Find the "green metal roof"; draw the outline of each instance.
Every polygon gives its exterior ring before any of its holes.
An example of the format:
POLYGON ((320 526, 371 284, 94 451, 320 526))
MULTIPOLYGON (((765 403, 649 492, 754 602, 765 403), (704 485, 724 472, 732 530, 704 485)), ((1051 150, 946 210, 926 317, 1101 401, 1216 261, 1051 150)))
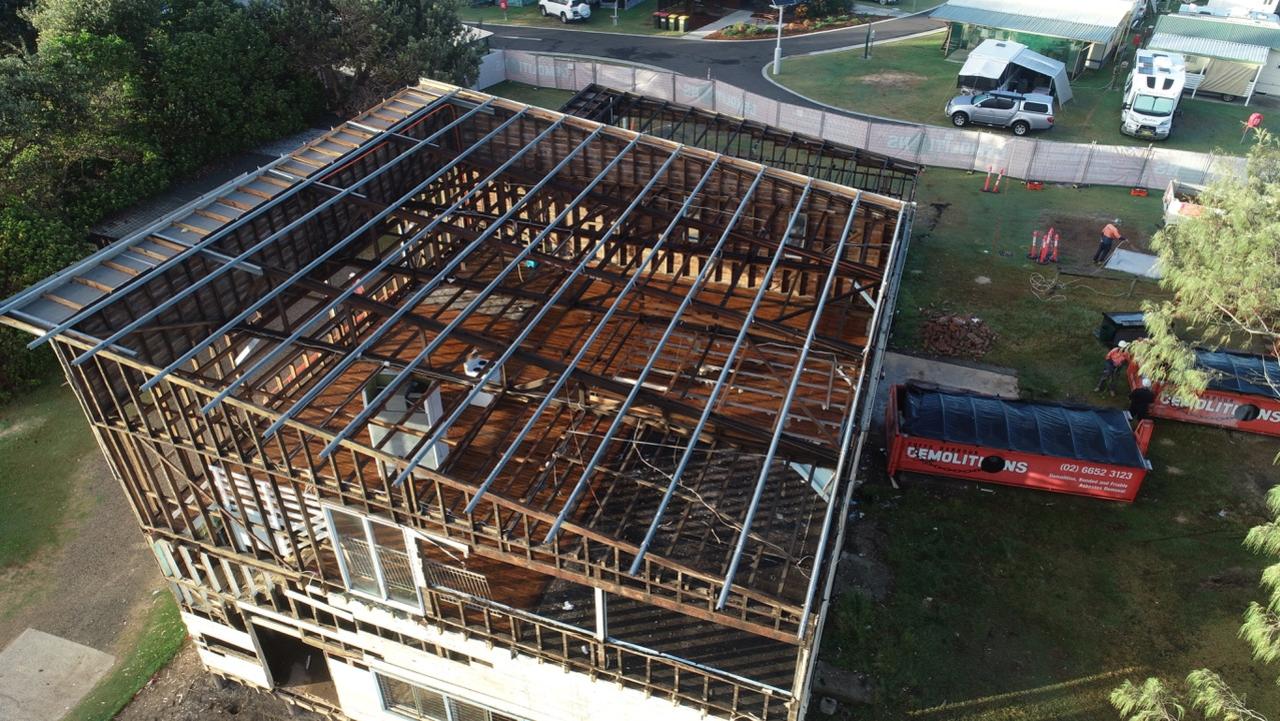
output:
POLYGON ((1132 5, 1126 2, 1103 0, 1081 0, 1068 10, 1039 0, 950 0, 930 12, 933 18, 1018 32, 1085 42, 1108 43, 1120 27, 1127 22, 1132 5))
POLYGON ((1237 19, 1187 15, 1163 15, 1157 21, 1155 33, 1198 38, 1205 40, 1218 41, 1280 49, 1280 25, 1237 19))

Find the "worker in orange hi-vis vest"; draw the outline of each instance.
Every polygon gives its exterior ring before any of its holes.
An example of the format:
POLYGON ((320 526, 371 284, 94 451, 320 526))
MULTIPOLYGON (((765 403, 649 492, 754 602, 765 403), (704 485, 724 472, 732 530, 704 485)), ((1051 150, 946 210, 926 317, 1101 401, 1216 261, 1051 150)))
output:
POLYGON ((1122 222, 1117 218, 1103 228, 1101 234, 1099 246, 1093 258, 1094 265, 1100 265, 1105 263, 1111 252, 1113 247, 1117 242, 1126 239, 1121 234, 1118 227, 1122 222))
POLYGON ((1095 391, 1100 394, 1107 387, 1113 396, 1115 395, 1114 382, 1117 377, 1122 377, 1121 370, 1133 359, 1127 348, 1128 342, 1122 340, 1105 355, 1104 368, 1095 391))

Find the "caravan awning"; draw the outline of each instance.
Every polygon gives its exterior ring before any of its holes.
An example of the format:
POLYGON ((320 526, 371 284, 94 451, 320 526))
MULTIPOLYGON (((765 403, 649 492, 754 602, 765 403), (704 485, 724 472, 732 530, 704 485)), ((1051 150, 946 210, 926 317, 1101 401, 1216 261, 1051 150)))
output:
POLYGON ((1266 64, 1270 48, 1261 46, 1202 37, 1192 37, 1159 32, 1154 34, 1148 44, 1148 48, 1169 51, 1204 57, 1220 59, 1256 65, 1266 64))
POLYGON ((1008 65, 1013 64, 1050 78, 1053 86, 1053 92, 1060 105, 1072 100, 1072 92, 1064 63, 1032 51, 1020 43, 1004 40, 986 39, 974 49, 966 60, 959 74, 962 77, 1001 78, 1008 65))

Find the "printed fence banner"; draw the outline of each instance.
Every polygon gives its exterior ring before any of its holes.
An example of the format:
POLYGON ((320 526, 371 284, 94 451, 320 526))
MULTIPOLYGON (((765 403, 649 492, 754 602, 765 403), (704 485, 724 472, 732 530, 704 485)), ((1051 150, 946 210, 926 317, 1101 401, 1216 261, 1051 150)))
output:
POLYGON ((686 77, 668 72, 518 51, 506 51, 500 65, 507 80, 577 92, 592 83, 746 119, 921 164, 982 172, 1004 170, 1007 177, 1047 182, 1161 188, 1171 180, 1203 184, 1218 176, 1240 174, 1246 165, 1243 158, 1141 146, 1120 146, 1059 142, 1040 136, 1018 138, 1001 132, 867 119, 785 103, 748 92, 723 82, 686 77))
POLYGON ((915 158, 924 139, 924 127, 919 125, 895 124, 873 122, 871 126, 865 147, 869 151, 905 160, 911 160, 915 158))
POLYGON ((635 68, 622 66, 597 64, 596 82, 604 86, 627 92, 635 92, 635 68))
POLYGON ((540 87, 555 88, 559 88, 556 71, 557 59, 551 56, 543 56, 541 55, 537 57, 537 75, 539 80, 538 84, 540 87))
POLYGON ((663 100, 674 101, 674 77, 671 73, 659 72, 638 68, 634 70, 635 86, 634 92, 663 100))
POLYGON ((918 155, 910 160, 931 165, 936 165, 950 168, 965 169, 969 168, 979 147, 980 137, 974 133, 953 128, 938 126, 924 126, 923 136, 918 146, 918 155))
POLYGON ((745 99, 748 94, 740 88, 715 80, 714 95, 714 111, 723 114, 740 117, 748 117, 748 112, 746 108, 745 99))
POLYGON ((1034 146, 1026 172, 1025 179, 1044 182, 1071 183, 1080 183, 1086 174, 1088 160, 1094 147, 1088 144, 1073 144, 1038 141, 1034 141, 1034 146))
POLYGON ((581 90, 596 82, 595 78, 599 65, 595 63, 590 63, 578 62, 575 67, 574 88, 575 91, 581 90))
POLYGON ((1036 153, 1041 142, 1037 139, 1013 137, 1007 142, 1005 148, 1005 155, 996 171, 1003 171, 1006 176, 1025 179, 1030 177, 1029 173, 1036 153))
POLYGON ((1100 145, 1095 147, 1085 174, 1084 184, 1095 185, 1136 186, 1143 176, 1149 159, 1150 151, 1148 147, 1135 147, 1100 145))
POLYGON ((824 137, 834 142, 856 147, 861 147, 865 145, 870 126, 866 121, 846 116, 828 113, 825 119, 824 137))
POLYGON ((979 172, 985 172, 989 169, 997 171, 1004 166, 1006 145, 1011 138, 990 133, 977 133, 978 137, 977 149, 970 165, 967 169, 979 172))
POLYGON ((714 105, 715 81, 676 76, 677 80, 676 87, 676 102, 706 110, 714 111, 714 105))
POLYGON ((779 108, 778 125, 785 129, 815 137, 821 137, 823 133, 823 118, 826 113, 824 111, 786 104, 782 104, 779 108))
POLYGON ((505 55, 505 62, 506 80, 532 85, 539 86, 537 72, 537 56, 527 53, 508 51, 505 55))

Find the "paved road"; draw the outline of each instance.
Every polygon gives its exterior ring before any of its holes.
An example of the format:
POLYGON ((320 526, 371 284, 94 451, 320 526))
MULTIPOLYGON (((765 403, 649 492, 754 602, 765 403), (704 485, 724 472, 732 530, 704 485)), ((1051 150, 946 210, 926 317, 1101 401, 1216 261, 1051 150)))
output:
MULTIPOLYGON (((765 80, 761 75, 761 68, 772 61, 774 41, 712 41, 665 37, 589 32, 556 28, 486 25, 485 29, 494 32, 491 43, 494 48, 597 56, 656 66, 692 77, 711 77, 766 97, 802 105, 810 104, 765 80)), ((865 41, 866 28, 845 29, 784 39, 782 44, 784 57, 860 45, 865 41)), ((940 28, 944 23, 922 16, 909 16, 876 23, 876 41, 892 39, 940 28)))

